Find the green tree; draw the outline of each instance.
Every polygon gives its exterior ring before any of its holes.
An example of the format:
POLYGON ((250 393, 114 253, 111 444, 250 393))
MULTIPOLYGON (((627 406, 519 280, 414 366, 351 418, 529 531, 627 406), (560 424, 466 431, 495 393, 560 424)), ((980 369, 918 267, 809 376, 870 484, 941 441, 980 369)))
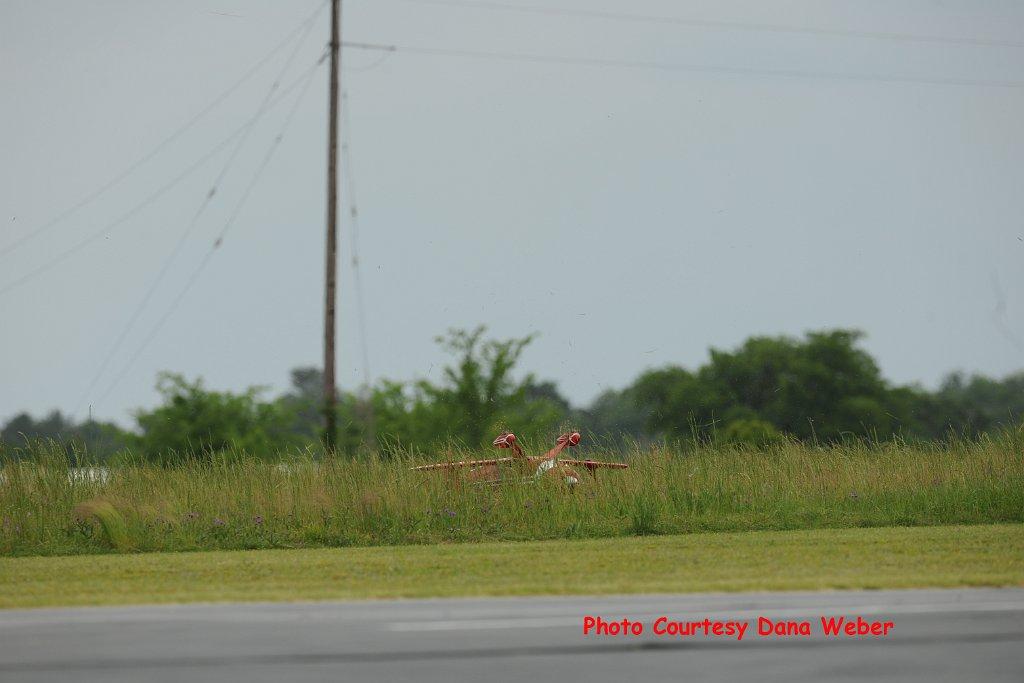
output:
POLYGON ((533 340, 533 336, 506 340, 488 340, 484 338, 486 328, 481 326, 471 331, 451 329, 446 336, 435 339, 444 349, 455 357, 455 364, 444 367, 442 383, 436 385, 425 380, 417 382, 417 403, 430 405, 431 418, 446 426, 443 430, 475 448, 492 438, 491 432, 498 428, 500 423, 515 419, 530 422, 517 428, 521 431, 550 428, 563 412, 550 395, 551 386, 539 385, 531 374, 517 383, 512 373, 524 349, 533 340))
POLYGON ((598 439, 611 439, 615 441, 630 439, 640 441, 648 439, 646 427, 648 412, 638 401, 637 391, 635 387, 628 387, 622 390, 605 390, 586 408, 577 412, 576 421, 598 439))
MULTIPOLYGON (((393 448, 435 449, 454 439, 472 447, 484 446, 504 426, 512 427, 522 438, 543 434, 546 439, 553 429, 570 414, 571 407, 552 382, 540 382, 530 374, 519 380, 512 375, 522 353, 533 337, 505 340, 485 339, 485 328, 479 327, 472 331, 454 330, 436 340, 455 360, 444 368, 439 382, 424 380, 408 383, 384 380, 358 394, 340 391, 338 400, 339 450, 351 453, 375 443, 386 452, 393 448)), ((321 429, 322 375, 318 368, 295 369, 292 374, 292 389, 277 400, 288 433, 306 440, 319 439, 321 429)))
POLYGON ((154 410, 138 410, 135 415, 141 432, 137 445, 148 458, 163 461, 173 461, 187 456, 202 457, 233 450, 240 450, 262 457, 276 457, 280 451, 289 445, 286 420, 276 405, 259 401, 261 389, 251 388, 240 394, 206 390, 200 378, 191 383, 179 374, 161 373, 156 386, 164 402, 154 410))
POLYGON ((713 436, 716 431, 737 420, 756 420, 771 424, 777 429, 803 439, 835 440, 846 435, 865 436, 872 435, 887 436, 899 430, 901 424, 887 411, 888 389, 872 357, 856 345, 863 335, 851 329, 808 333, 803 340, 786 337, 752 337, 735 351, 710 350, 710 362, 694 373, 674 366, 641 375, 635 386, 639 400, 649 411, 649 426, 656 431, 677 436, 713 436))
POLYGON ((9 420, 0 431, 0 448, 17 456, 29 442, 40 440, 54 441, 61 443, 73 463, 82 455, 93 461, 104 461, 130 445, 133 435, 113 423, 96 421, 91 419, 77 423, 56 410, 37 420, 27 413, 20 413, 9 420))
POLYGON ((946 378, 934 396, 942 422, 941 426, 944 431, 952 430, 975 434, 1021 423, 1024 418, 1024 372, 1017 372, 1001 380, 975 375, 968 378, 962 373, 953 373, 946 378))

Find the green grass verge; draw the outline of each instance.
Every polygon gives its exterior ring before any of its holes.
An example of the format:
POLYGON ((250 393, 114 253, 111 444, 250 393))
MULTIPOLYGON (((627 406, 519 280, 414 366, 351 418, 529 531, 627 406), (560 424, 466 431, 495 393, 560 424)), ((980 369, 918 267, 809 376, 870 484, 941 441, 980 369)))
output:
POLYGON ((551 594, 594 594, 713 591, 790 590, 1024 585, 1024 524, 1001 525, 745 532, 587 540, 320 549, 128 554, 89 556, 0 558, 0 607, 24 607, 220 601, 255 601, 551 594))
MULTIPOLYGON (((572 492, 555 482, 524 480, 514 467, 508 469, 509 479, 496 488, 467 485, 457 473, 411 471, 412 458, 271 462, 244 455, 193 460, 167 468, 141 462, 112 467, 98 475, 70 469, 65 453, 41 451, 25 461, 0 460, 0 555, 66 555, 86 553, 336 547, 601 538, 734 531, 1007 523, 1024 522, 1024 433, 948 444, 860 443, 819 447, 784 442, 764 451, 712 447, 683 450, 661 447, 619 452, 579 451, 601 459, 627 459, 630 469, 599 472, 596 480, 587 475, 572 492)), ((428 457, 439 460, 494 455, 490 453, 443 453, 428 457)))

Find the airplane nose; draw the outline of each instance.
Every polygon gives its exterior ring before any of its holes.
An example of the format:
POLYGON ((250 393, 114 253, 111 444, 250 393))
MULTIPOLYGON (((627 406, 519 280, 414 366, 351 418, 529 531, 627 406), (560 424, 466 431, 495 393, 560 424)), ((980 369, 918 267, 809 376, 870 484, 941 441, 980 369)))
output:
POLYGON ((497 447, 504 448, 510 447, 516 440, 515 434, 507 433, 498 436, 491 444, 497 447))

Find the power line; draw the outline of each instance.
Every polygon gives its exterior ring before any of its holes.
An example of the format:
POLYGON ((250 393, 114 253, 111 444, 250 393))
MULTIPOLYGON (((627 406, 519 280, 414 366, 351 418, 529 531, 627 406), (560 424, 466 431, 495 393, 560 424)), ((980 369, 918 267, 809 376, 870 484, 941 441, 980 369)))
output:
POLYGON ((132 218, 201 167, 223 149, 242 132, 244 128, 239 128, 192 164, 177 176, 141 201, 116 219, 105 224, 99 229, 59 254, 52 259, 0 289, 0 296, 11 291, 55 267, 75 254, 101 238, 110 231, 132 218))
MULTIPOLYGON (((46 263, 0 289, 0 296, 13 290, 58 265, 83 249, 100 239, 110 231, 124 223, 150 205, 201 167, 247 129, 251 122, 246 122, 177 176, 123 214, 59 254, 46 263)), ((307 74, 315 71, 318 61, 298 78, 282 90, 262 112, 258 112, 254 119, 261 117, 265 112, 277 104, 290 92, 300 85, 307 74)))
MULTIPOLYGON (((342 119, 341 152, 347 185, 351 224, 351 260, 354 282, 354 291, 356 299, 357 324, 361 350, 363 382, 357 407, 361 413, 366 425, 366 442, 372 451, 377 445, 375 413, 372 398, 371 382, 372 376, 370 367, 368 338, 359 253, 359 214, 356 196, 351 147, 352 133, 348 91, 342 91, 341 95, 342 119)), ((375 65, 384 61, 379 59, 375 65)), ((384 53, 385 58, 390 54, 384 53)))
POLYGON ((876 82, 898 84, 912 84, 1015 88, 1024 87, 1024 81, 981 80, 940 77, 911 77, 788 69, 779 69, 680 63, 673 63, 548 55, 524 53, 469 50, 355 42, 345 41, 342 45, 347 48, 437 56, 484 59, 499 61, 647 70, 674 72, 714 73, 748 76, 762 76, 824 80, 841 80, 857 82, 876 82))
MULTIPOLYGON (((306 26, 304 31, 259 105, 256 116, 250 121, 250 125, 244 130, 243 134, 231 156, 225 164, 215 182, 214 188, 219 185, 243 146, 249 134, 253 128, 253 124, 266 110, 282 79, 290 68, 303 44, 316 24, 311 20, 316 18, 316 13, 306 26)), ((322 60, 322 55, 310 70, 310 77, 322 60)), ((324 5, 317 10, 318 14, 324 5)))
POLYGON ((182 288, 137 349, 129 358, 126 364, 100 397, 97 402, 103 402, 120 383, 141 355, 158 334, 202 275, 216 251, 220 248, 227 233, 233 224, 282 140, 304 96, 312 82, 317 67, 324 62, 326 52, 309 71, 298 96, 295 100, 279 132, 274 138, 263 159, 209 250, 189 276, 182 288))
POLYGON ((0 258, 16 250, 90 204, 111 189, 119 184, 189 130, 204 117, 215 109, 255 74, 275 55, 295 38, 305 27, 307 31, 327 3, 322 1, 314 13, 305 19, 280 42, 276 45, 230 86, 191 118, 142 156, 108 181, 78 202, 56 216, 0 249, 0 258))
POLYGON ((351 147, 350 147, 352 134, 347 91, 343 91, 341 97, 343 131, 342 132, 341 151, 344 164, 351 223, 351 262, 354 279, 354 289, 357 305, 357 321, 360 339, 364 386, 368 388, 371 382, 371 376, 368 349, 365 308, 359 256, 359 214, 356 198, 351 147))
POLYGON ((948 45, 963 45, 993 47, 1024 47, 1024 42, 1008 40, 930 35, 845 29, 832 29, 765 23, 718 20, 710 20, 580 9, 519 5, 502 2, 457 0, 404 0, 413 4, 458 7, 482 10, 493 10, 537 15, 588 18, 637 23, 648 23, 678 25, 701 28, 813 35, 948 45))
MULTIPOLYGON (((110 349, 77 405, 73 414, 77 414, 93 390, 133 327, 172 265, 176 260, 192 232, 215 195, 228 171, 233 164, 256 122, 268 109, 271 99, 304 43, 314 25, 311 21, 283 65, 260 104, 255 115, 249 119, 232 153, 225 162, 211 188, 205 195, 198 209, 179 237, 177 243, 169 256, 164 262, 156 277, 136 307, 110 349)), ((322 60, 317 62, 309 72, 309 79, 322 60)), ((302 93, 308 86, 308 79, 302 93)))
POLYGON ((370 64, 359 67, 346 66, 344 70, 348 73, 360 73, 372 70, 378 67, 390 58, 391 53, 387 52, 384 52, 370 64))

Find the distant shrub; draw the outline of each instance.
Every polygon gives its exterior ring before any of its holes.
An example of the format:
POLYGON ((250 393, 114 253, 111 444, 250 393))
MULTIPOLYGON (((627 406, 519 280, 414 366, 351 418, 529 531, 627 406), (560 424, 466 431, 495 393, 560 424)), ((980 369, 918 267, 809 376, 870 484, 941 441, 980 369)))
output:
POLYGON ((750 446, 760 448, 780 443, 785 440, 785 436, 770 423, 766 421, 757 419, 740 419, 728 423, 720 433, 719 438, 724 443, 750 446))

